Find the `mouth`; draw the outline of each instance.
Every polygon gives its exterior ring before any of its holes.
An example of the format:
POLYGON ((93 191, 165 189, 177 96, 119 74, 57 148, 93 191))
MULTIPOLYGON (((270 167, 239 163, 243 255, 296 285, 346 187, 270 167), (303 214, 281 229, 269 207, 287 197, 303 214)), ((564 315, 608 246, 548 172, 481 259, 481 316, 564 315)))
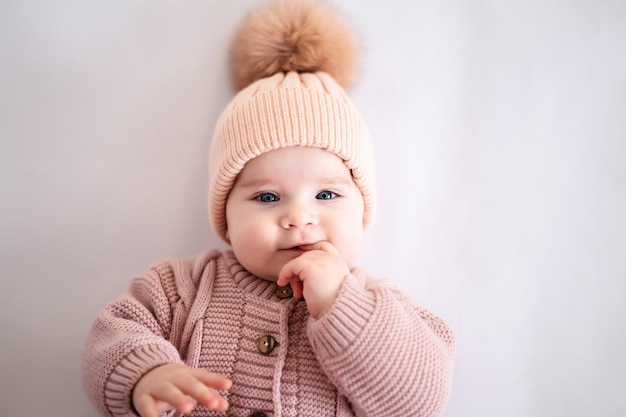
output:
POLYGON ((300 243, 302 244, 295 245, 284 249, 282 250, 291 251, 304 251, 306 250, 301 247, 311 245, 308 243, 300 243))

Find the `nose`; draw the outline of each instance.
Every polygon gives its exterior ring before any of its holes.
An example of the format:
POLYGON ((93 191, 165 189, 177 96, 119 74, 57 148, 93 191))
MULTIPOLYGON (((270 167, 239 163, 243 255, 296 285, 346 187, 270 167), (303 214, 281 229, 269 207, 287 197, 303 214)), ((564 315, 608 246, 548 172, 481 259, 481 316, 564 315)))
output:
POLYGON ((284 208, 285 210, 282 215, 280 221, 280 226, 285 229, 298 228, 303 228, 307 226, 312 226, 318 224, 318 216, 314 209, 311 205, 301 202, 293 202, 284 208))

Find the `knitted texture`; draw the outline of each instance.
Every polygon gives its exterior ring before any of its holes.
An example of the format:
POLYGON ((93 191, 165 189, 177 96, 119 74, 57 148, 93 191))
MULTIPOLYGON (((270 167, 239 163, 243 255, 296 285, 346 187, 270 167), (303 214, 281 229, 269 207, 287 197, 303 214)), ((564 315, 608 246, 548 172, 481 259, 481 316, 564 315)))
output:
MULTIPOLYGON (((274 283, 256 278, 243 269, 230 252, 222 254, 212 250, 194 259, 167 260, 134 279, 129 293, 106 307, 96 320, 89 334, 83 360, 83 379, 87 393, 101 412, 108 416, 134 416, 130 401, 132 389, 141 376, 154 367, 166 363, 184 363, 222 374, 234 380, 232 389, 221 393, 229 400, 228 416, 246 417, 258 410, 272 416, 292 417, 301 416, 421 417, 438 415, 446 403, 451 383, 455 343, 453 333, 442 320, 416 305, 389 283, 368 278, 356 268, 345 282, 332 309, 319 320, 309 317, 304 300, 276 298, 274 283), (276 339, 275 349, 261 353, 257 343, 264 335, 276 339)), ((190 416, 224 416, 199 406, 190 416)))
POLYGON ((289 146, 307 146, 320 148, 333 153, 344 161, 363 196, 364 202, 364 225, 368 226, 373 219, 375 201, 373 152, 369 133, 361 117, 347 95, 334 79, 324 72, 310 73, 279 73, 255 82, 235 96, 218 120, 212 142, 209 166, 209 204, 211 223, 217 234, 225 241, 226 223, 225 207, 227 198, 237 176, 247 162, 265 152, 289 146))

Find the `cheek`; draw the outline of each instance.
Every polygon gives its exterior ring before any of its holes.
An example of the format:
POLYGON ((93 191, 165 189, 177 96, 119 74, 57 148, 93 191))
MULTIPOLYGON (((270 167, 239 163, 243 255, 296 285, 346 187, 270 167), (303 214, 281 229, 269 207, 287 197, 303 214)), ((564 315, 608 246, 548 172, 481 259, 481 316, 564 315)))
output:
POLYGON ((258 250, 258 248, 266 246, 271 239, 272 233, 266 222, 262 216, 252 216, 248 213, 240 216, 230 229, 231 246, 236 249, 251 251, 258 250))
POLYGON ((234 249, 243 248, 248 246, 251 239, 246 237, 246 230, 249 234, 253 234, 253 231, 249 230, 248 226, 244 220, 240 219, 235 222, 231 222, 229 225, 229 232, 230 242, 234 249))
POLYGON ((238 223, 236 227, 230 231, 230 244, 232 249, 240 263, 247 269, 250 270, 251 264, 255 264, 259 252, 257 248, 259 244, 255 237, 255 234, 251 231, 247 231, 246 226, 238 223))
POLYGON ((362 218, 353 214, 352 216, 345 218, 336 225, 337 226, 335 230, 338 232, 336 236, 338 247, 343 259, 349 264, 351 264, 357 256, 360 248, 364 232, 362 218))

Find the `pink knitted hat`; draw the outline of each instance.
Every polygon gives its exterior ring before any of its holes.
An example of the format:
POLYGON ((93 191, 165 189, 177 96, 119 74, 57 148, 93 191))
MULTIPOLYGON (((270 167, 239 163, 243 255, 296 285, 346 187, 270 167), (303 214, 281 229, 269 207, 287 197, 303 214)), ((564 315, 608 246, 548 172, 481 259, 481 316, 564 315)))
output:
POLYGON ((324 149, 340 157, 351 171, 354 180, 363 195, 365 208, 363 221, 365 227, 372 222, 374 209, 373 151, 368 131, 362 119, 342 87, 348 87, 353 82, 357 62, 355 37, 337 11, 325 4, 315 0, 280 0, 250 14, 236 35, 231 50, 231 63, 233 82, 236 89, 244 88, 233 99, 218 119, 211 146, 209 166, 209 208, 212 225, 218 235, 226 241, 226 201, 236 178, 248 161, 270 150, 291 146, 308 146, 324 149))

